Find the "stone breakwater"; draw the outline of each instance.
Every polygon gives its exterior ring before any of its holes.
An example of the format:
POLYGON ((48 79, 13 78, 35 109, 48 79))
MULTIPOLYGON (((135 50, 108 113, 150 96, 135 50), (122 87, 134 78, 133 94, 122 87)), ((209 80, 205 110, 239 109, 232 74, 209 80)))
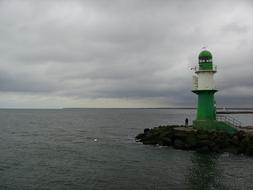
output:
POLYGON ((181 126, 160 126, 152 129, 147 129, 149 128, 144 129, 144 133, 142 133, 136 136, 136 141, 141 142, 144 144, 153 145, 170 146, 176 149, 189 150, 195 150, 201 152, 210 152, 219 153, 228 152, 236 154, 243 154, 253 156, 253 133, 245 131, 239 131, 233 135, 222 131, 211 131, 197 130, 191 127, 192 126, 187 127, 181 126))

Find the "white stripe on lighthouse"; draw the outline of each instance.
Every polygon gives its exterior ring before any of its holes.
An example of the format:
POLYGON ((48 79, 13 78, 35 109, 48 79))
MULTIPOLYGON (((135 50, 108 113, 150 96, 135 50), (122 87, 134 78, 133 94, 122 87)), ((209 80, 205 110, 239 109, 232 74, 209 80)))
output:
POLYGON ((215 75, 211 72, 202 72, 198 73, 198 90, 213 90, 215 88, 214 83, 214 79, 213 75, 215 75))

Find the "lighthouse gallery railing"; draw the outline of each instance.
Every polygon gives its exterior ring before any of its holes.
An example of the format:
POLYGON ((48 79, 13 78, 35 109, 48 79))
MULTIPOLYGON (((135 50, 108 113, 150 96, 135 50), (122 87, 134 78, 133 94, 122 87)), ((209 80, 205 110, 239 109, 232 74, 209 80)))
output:
POLYGON ((209 71, 216 72, 217 72, 217 65, 213 65, 212 68, 213 69, 207 70, 206 69, 204 70, 200 68, 202 67, 198 66, 197 66, 191 69, 195 70, 195 72, 198 72, 196 73, 203 71, 207 71, 211 72, 209 71))

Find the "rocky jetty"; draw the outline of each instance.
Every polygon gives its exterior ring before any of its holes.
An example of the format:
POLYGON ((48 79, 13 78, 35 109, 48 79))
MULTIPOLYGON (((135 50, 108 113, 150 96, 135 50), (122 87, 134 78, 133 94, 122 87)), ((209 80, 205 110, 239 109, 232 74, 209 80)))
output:
POLYGON ((196 130, 190 126, 186 128, 185 126, 178 126, 174 125, 172 126, 162 126, 156 127, 152 129, 147 129, 149 128, 144 129, 144 133, 142 133, 136 136, 136 141, 141 142, 144 144, 154 145, 169 146, 173 147, 176 149, 191 150, 195 150, 201 152, 212 152, 219 153, 228 152, 236 154, 243 154, 253 156, 253 133, 241 130, 234 134, 229 134, 223 131, 216 131, 196 130))

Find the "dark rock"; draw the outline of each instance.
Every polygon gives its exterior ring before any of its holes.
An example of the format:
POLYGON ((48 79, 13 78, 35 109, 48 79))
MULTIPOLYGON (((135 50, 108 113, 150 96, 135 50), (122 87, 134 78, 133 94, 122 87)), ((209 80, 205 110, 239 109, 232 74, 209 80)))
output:
POLYGON ((185 149, 185 144, 182 140, 178 139, 175 139, 173 145, 174 148, 179 149, 185 149))
POLYGON ((162 140, 162 144, 160 144, 164 146, 168 146, 172 145, 172 141, 173 142, 171 138, 167 137, 163 137, 161 140, 162 140))
POLYGON ((240 141, 244 138, 246 137, 246 133, 244 131, 240 131, 235 135, 237 135, 240 141))
POLYGON ((158 143, 159 142, 155 139, 144 139, 142 140, 143 144, 152 145, 157 145, 158 143))
POLYGON ((190 134, 185 138, 184 143, 185 141, 185 147, 188 149, 192 149, 196 147, 198 143, 197 139, 195 135, 196 134, 190 134))
POLYGON ((237 135, 234 135, 231 139, 231 144, 234 145, 238 145, 240 143, 239 138, 237 135))
POLYGON ((224 152, 222 148, 217 144, 212 145, 214 146, 209 146, 210 151, 212 152, 219 153, 223 153, 224 152))
POLYGON ((198 139, 202 140, 205 139, 209 139, 210 137, 209 132, 208 131, 198 130, 196 134, 198 139))
POLYGON ((198 147, 196 149, 197 152, 204 153, 209 153, 210 151, 209 147, 205 145, 198 147))
POLYGON ((137 141, 141 141, 140 142, 144 139, 146 135, 142 133, 140 134, 139 134, 135 137, 137 141))

